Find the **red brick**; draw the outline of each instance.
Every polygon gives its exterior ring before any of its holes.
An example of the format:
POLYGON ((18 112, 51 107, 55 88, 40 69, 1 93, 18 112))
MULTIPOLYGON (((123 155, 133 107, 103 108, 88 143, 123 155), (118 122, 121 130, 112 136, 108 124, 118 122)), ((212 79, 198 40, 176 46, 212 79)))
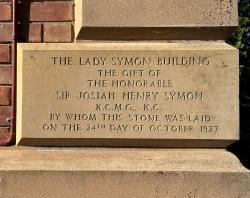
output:
POLYGON ((10 105, 11 99, 11 87, 4 86, 0 86, 0 105, 10 105))
POLYGON ((26 40, 29 42, 42 42, 42 24, 38 23, 32 23, 30 24, 29 25, 29 29, 28 38, 26 40))
POLYGON ((0 126, 10 126, 10 121, 9 123, 8 118, 12 117, 11 116, 11 107, 9 106, 0 106, 0 126))
POLYGON ((6 63, 10 62, 10 46, 8 45, 0 45, 0 63, 6 63))
POLYGON ((9 138, 10 136, 10 128, 4 127, 0 127, 0 142, 1 142, 9 138))
POLYGON ((10 3, 4 2, 0 2, 0 21, 11 21, 12 19, 12 8, 10 3))
POLYGON ((4 23, 5 24, 0 24, 0 42, 7 42, 11 41, 12 37, 12 24, 8 24, 4 23))
POLYGON ((0 64, 0 84, 6 84, 4 85, 9 84, 11 84, 12 74, 12 67, 10 66, 1 66, 0 64))
POLYGON ((73 6, 72 2, 32 2, 30 6, 30 21, 72 21, 73 19, 73 6))
POLYGON ((72 40, 72 36, 71 31, 72 33, 72 27, 71 23, 45 23, 44 26, 44 42, 71 42, 72 40))
POLYGON ((18 28, 19 32, 18 39, 19 37, 19 41, 24 42, 42 42, 42 24, 40 23, 21 23, 18 28))

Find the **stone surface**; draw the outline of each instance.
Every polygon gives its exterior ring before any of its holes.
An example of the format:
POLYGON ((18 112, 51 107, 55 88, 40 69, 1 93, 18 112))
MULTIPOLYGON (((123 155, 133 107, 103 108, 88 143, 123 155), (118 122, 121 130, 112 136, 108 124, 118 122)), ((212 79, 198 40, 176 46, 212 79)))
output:
POLYGON ((17 136, 17 145, 67 145, 76 146, 80 145, 91 146, 143 146, 186 147, 223 147, 231 143, 239 138, 238 93, 238 50, 224 43, 97 43, 91 44, 19 44, 18 49, 17 136), (165 64, 162 63, 165 56, 165 64))
POLYGON ((143 40, 148 39, 181 39, 185 40, 189 39, 204 40, 223 40, 229 36, 238 23, 237 8, 237 1, 227 0, 219 1, 221 0, 163 0, 144 0, 140 1, 128 0, 124 1, 120 0, 111 0, 107 1, 103 0, 76 0, 75 13, 76 24, 75 25, 75 31, 76 39, 85 39, 89 40, 102 39, 108 39, 112 40, 119 39, 139 39, 143 40))
POLYGON ((114 198, 118 197, 125 198, 134 198, 142 197, 146 198, 159 197, 205 197, 209 198, 220 197, 236 197, 247 198, 250 194, 250 171, 243 167, 237 158, 227 151, 214 149, 212 150, 200 150, 192 149, 188 150, 169 149, 141 149, 83 148, 79 149, 37 148, 19 148, 1 148, 0 153, 0 191, 2 197, 20 197, 31 198, 35 197, 39 198, 46 197, 65 198, 63 197, 114 198))

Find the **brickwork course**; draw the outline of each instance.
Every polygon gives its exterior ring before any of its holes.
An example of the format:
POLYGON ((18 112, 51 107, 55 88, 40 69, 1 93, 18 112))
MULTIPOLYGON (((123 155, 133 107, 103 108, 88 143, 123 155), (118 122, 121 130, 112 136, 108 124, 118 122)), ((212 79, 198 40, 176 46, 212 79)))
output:
MULTIPOLYGON (((63 43, 74 42, 74 34, 73 30, 74 22, 74 1, 54 1, 50 0, 46 1, 36 1, 30 0, 24 1, 22 0, 17 3, 17 13, 16 17, 17 27, 17 42, 44 43, 42 42, 63 43)), ((0 0, 0 143, 9 138, 10 130, 11 105, 12 73, 12 47, 13 25, 12 0, 0 0)))

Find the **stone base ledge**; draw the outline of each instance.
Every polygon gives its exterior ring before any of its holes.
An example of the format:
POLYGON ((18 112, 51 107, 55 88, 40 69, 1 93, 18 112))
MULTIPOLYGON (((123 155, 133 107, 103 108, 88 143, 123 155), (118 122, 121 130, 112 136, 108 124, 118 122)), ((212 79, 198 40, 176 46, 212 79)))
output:
POLYGON ((222 149, 145 149, 123 148, 43 148, 13 147, 13 148, 0 148, 0 197, 10 198, 34 198, 45 197, 62 198, 66 197, 83 198, 117 198, 128 198, 177 197, 250 197, 250 170, 246 169, 234 155, 222 149))

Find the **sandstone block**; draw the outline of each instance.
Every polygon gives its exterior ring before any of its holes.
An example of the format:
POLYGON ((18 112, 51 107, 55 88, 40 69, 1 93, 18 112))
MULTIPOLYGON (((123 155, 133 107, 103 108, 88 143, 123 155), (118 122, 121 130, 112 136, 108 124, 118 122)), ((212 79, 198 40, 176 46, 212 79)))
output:
POLYGON ((234 28, 238 25, 237 6, 237 1, 227 0, 222 1, 216 0, 163 0, 140 0, 142 1, 128 0, 124 1, 118 0, 76 0, 75 13, 75 17, 76 23, 75 27, 76 39, 79 40, 83 39, 88 40, 102 39, 115 40, 123 39, 127 40, 134 39, 144 40, 151 39, 160 40, 164 39, 171 40, 223 40, 229 36, 234 28))
POLYGON ((204 197, 208 198, 221 197, 236 197, 247 198, 250 194, 250 171, 241 165, 239 160, 232 154, 223 150, 197 150, 193 149, 189 150, 167 149, 111 149, 100 148, 96 149, 82 148, 78 149, 34 148, 26 149, 28 148, 1 148, 0 157, 0 175, 1 179, 0 188, 3 197, 19 197, 19 194, 26 198, 43 198, 44 196, 58 198, 66 198, 70 197, 79 198, 85 197, 92 198, 136 198, 141 197, 146 198, 159 197, 163 198, 168 197, 204 197), (19 187, 13 187, 14 184, 19 187))

